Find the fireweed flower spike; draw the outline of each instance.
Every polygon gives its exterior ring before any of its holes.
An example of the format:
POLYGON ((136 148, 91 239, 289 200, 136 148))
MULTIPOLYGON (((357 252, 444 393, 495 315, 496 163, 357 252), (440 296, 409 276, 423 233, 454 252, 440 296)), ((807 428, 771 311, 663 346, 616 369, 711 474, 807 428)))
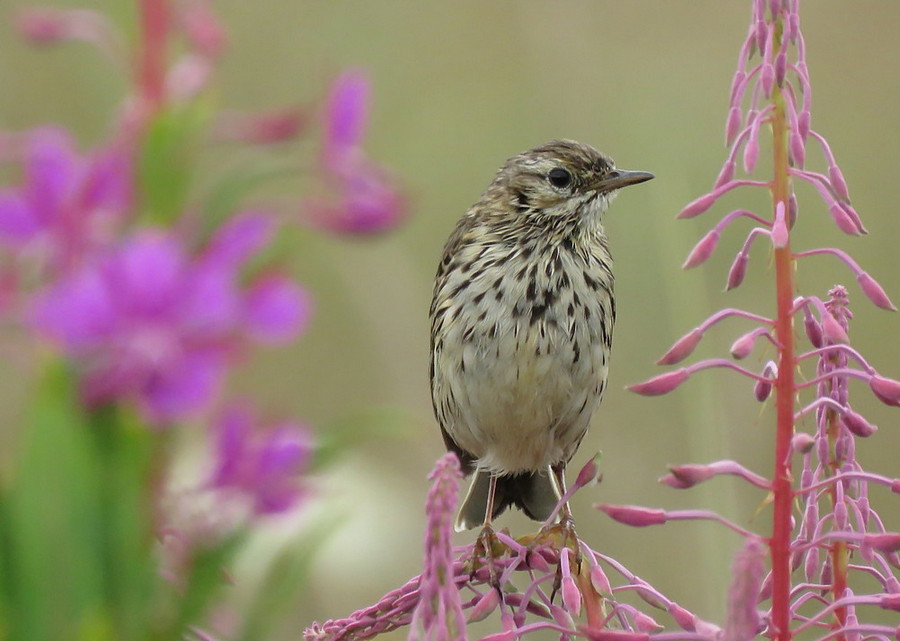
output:
MULTIPOLYGON (((481 638, 498 641, 520 639, 533 633, 550 632, 574 638, 616 641, 646 640, 659 633, 660 639, 692 641, 714 641, 718 628, 692 614, 628 570, 624 565, 590 548, 584 540, 574 542, 579 555, 569 548, 558 549, 554 544, 531 535, 516 539, 497 531, 498 547, 495 551, 495 570, 500 582, 500 592, 492 585, 489 570, 479 559, 474 563, 475 544, 451 548, 452 521, 457 506, 459 477, 458 464, 453 454, 447 454, 438 461, 430 477, 432 484, 427 501, 424 573, 385 595, 378 603, 355 612, 345 619, 312 624, 305 632, 306 641, 349 641, 366 639, 411 624, 409 639, 456 639, 473 638, 466 625, 495 617, 501 630, 481 638), (645 605, 667 612, 676 630, 666 631, 655 617, 617 596, 637 595, 645 605)), ((575 491, 593 484, 599 477, 597 456, 585 463, 560 505, 575 491)), ((719 518, 700 511, 660 513, 663 519, 719 518)))
MULTIPOLYGON (((764 186, 773 197, 770 217, 734 211, 713 227, 691 251, 684 268, 700 265, 712 253, 724 229, 736 218, 747 215, 760 225, 751 230, 730 271, 727 289, 737 288, 748 274, 748 249, 753 238, 768 238, 773 252, 777 313, 773 319, 755 318, 759 326, 735 340, 731 355, 737 359, 748 357, 758 336, 769 337, 777 355, 758 373, 734 366, 729 368, 753 380, 755 397, 762 402, 774 397, 776 430, 773 477, 767 480, 730 461, 672 467, 672 473, 660 480, 673 488, 686 488, 720 474, 733 474, 768 492, 773 512, 772 532, 764 539, 745 533, 746 543, 735 562, 736 577, 730 592, 724 639, 750 639, 758 634, 780 641, 790 641, 801 631, 819 639, 896 638, 897 628, 862 622, 873 608, 895 609, 897 605, 900 534, 887 531, 869 499, 869 486, 900 487, 886 478, 863 470, 855 457, 857 438, 877 438, 876 428, 850 401, 850 379, 864 380, 875 397, 888 405, 900 406, 900 382, 879 374, 851 344, 848 290, 836 285, 824 301, 814 296, 795 297, 794 273, 797 263, 819 255, 834 255, 850 269, 864 295, 879 308, 896 309, 879 283, 845 252, 832 247, 793 251, 797 236, 797 199, 792 187, 794 179, 810 183, 822 198, 820 220, 833 222, 842 231, 855 236, 867 232, 851 203, 846 181, 824 136, 810 129, 811 94, 797 0, 756 0, 732 89, 726 132, 730 152, 711 192, 694 200, 678 216, 686 219, 714 209, 720 196, 735 186, 764 186), (734 176, 736 158, 740 153, 747 173, 756 170, 762 132, 772 131, 773 176, 761 182, 734 176), (803 169, 810 139, 822 150, 828 168, 825 174, 803 169), (812 349, 803 352, 793 324, 799 316, 812 349), (875 586, 853 580, 855 573, 875 578, 875 586), (799 431, 814 417, 814 433, 799 431), (870 594, 855 594, 858 585, 869 585, 870 594), (793 472, 794 459, 803 461, 799 476, 793 472), (801 518, 794 519, 794 508, 799 502, 801 518), (815 398, 805 398, 814 388, 815 398)), ((629 388, 643 395, 665 394, 684 384, 695 371, 724 366, 722 359, 709 359, 672 370, 629 388)), ((638 526, 674 521, 678 513, 633 506, 602 506, 615 519, 638 526)), ((659 362, 671 366, 689 356, 705 331, 734 310, 718 312, 678 341, 659 362)))

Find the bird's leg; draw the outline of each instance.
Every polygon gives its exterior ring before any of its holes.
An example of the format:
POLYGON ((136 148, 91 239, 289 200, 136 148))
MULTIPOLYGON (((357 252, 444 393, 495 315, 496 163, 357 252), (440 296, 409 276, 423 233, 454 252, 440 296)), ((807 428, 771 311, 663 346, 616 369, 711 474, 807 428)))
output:
POLYGON ((476 541, 473 553, 473 560, 472 573, 476 571, 476 564, 480 556, 488 568, 490 585, 502 596, 494 560, 494 546, 497 540, 491 524, 497 483, 497 477, 492 473, 489 482, 488 493, 483 527, 476 541))
MULTIPOLYGON (((549 538, 552 543, 559 542, 556 548, 561 557, 564 549, 568 548, 572 553, 570 557, 572 561, 571 574, 580 574, 581 560, 581 553, 573 517, 567 500, 560 507, 556 524, 544 526, 538 536, 538 540, 549 538)), ((551 470, 558 485, 561 497, 566 492, 565 475, 565 462, 551 466, 551 470)), ((551 593, 551 602, 562 585, 562 564, 561 559, 558 563, 551 593)))

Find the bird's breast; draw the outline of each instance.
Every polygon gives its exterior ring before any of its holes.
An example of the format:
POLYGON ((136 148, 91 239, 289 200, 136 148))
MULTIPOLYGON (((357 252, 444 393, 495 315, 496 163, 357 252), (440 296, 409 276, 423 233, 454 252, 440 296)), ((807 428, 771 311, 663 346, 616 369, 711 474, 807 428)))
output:
POLYGON ((436 291, 432 318, 434 339, 432 385, 436 409, 444 427, 460 446, 478 457, 483 466, 506 472, 536 468, 568 458, 583 434, 605 386, 610 342, 615 313, 611 261, 603 243, 589 251, 580 250, 573 243, 467 248, 459 258, 470 260, 467 269, 456 268, 436 291))

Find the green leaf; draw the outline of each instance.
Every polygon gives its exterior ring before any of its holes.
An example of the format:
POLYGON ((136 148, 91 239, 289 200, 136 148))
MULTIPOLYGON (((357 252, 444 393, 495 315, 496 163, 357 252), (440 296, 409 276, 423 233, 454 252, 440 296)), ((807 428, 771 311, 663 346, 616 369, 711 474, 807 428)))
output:
POLYGON ((202 127, 208 119, 208 110, 200 101, 159 113, 151 123, 144 137, 140 151, 138 173, 144 220, 148 223, 165 226, 171 225, 183 212, 187 198, 193 162, 193 152, 202 127))
POLYGON ((118 407, 108 406, 91 413, 90 431, 95 456, 100 466, 98 499, 100 512, 96 554, 97 564, 104 569, 105 600, 115 629, 120 638, 134 639, 149 638, 151 630, 159 626, 152 612, 160 585, 154 548, 156 540, 153 520, 156 513, 162 461, 164 452, 163 433, 154 432, 136 419, 134 415, 118 407))
POLYGON ((98 513, 98 464, 90 443, 90 430, 76 395, 71 374, 60 363, 50 362, 35 391, 21 429, 16 467, 8 485, 4 486, 0 509, 0 540, 3 576, 0 580, 5 624, 4 639, 36 641, 44 639, 78 638, 77 630, 88 620, 103 616, 103 577, 96 561, 98 513))

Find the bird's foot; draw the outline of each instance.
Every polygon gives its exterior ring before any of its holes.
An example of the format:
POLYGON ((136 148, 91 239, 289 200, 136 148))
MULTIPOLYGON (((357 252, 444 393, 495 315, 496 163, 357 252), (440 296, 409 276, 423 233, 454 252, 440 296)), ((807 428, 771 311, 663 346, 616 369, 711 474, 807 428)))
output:
POLYGON ((559 522, 542 527, 532 542, 532 549, 545 546, 558 553, 559 557, 551 594, 551 602, 560 589, 562 582, 562 556, 565 549, 569 549, 570 574, 580 574, 582 557, 579 541, 575 528, 574 519, 569 515, 563 515, 559 522))
POLYGON ((487 581, 502 597, 502 590, 499 581, 495 559, 500 552, 499 549, 502 544, 497 537, 493 529, 490 525, 485 525, 478 536, 475 543, 471 560, 470 578, 474 578, 478 571, 483 567, 487 567, 488 577, 487 581))

